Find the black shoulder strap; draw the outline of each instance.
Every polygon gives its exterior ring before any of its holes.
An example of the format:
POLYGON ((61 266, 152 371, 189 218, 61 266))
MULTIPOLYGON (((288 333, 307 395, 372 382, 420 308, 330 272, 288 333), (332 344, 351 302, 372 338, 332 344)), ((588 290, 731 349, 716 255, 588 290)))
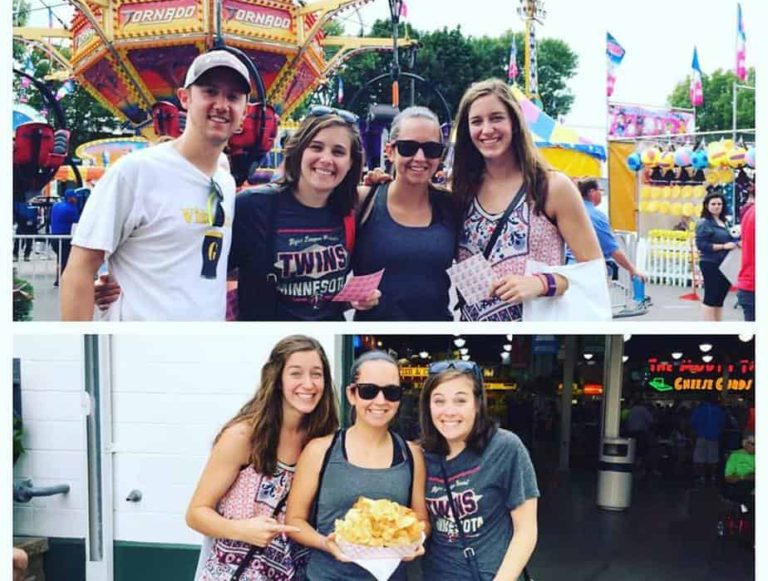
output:
POLYGON ((391 430, 390 431, 394 442, 403 447, 404 456, 409 468, 410 477, 409 488, 410 492, 408 502, 410 502, 413 497, 415 475, 414 474, 414 460, 412 450, 411 450, 407 440, 399 434, 391 430))
POLYGON ((440 459, 440 465, 441 473, 446 490, 450 510, 452 514, 458 533, 460 542, 462 546, 463 555, 470 569, 473 581, 482 581, 479 570, 474 549, 469 544, 464 531, 459 513, 456 506, 450 486, 444 461, 440 459))
POLYGON ((339 428, 334 435, 329 446, 324 455, 320 471, 318 477, 317 491, 313 500, 312 508, 309 521, 312 526, 316 529, 317 523, 317 516, 319 501, 319 497, 325 472, 330 459, 331 453, 335 445, 343 430, 339 428))
POLYGON ((506 209, 500 220, 497 224, 487 244, 483 253, 484 257, 488 259, 497 240, 505 228, 509 217, 511 213, 518 205, 526 190, 526 183, 524 182, 506 209))
POLYGON ((368 217, 367 214, 370 207, 375 198, 379 189, 383 184, 374 184, 371 188, 359 208, 357 214, 357 225, 358 229, 364 224, 368 217))
MULTIPOLYGON (((256 554, 262 552, 264 548, 253 545, 252 544, 248 551, 231 578, 231 581, 238 581, 252 561, 256 554)), ((277 518, 283 508, 287 502, 288 497, 288 493, 286 492, 274 509, 272 515, 273 518, 277 518)))

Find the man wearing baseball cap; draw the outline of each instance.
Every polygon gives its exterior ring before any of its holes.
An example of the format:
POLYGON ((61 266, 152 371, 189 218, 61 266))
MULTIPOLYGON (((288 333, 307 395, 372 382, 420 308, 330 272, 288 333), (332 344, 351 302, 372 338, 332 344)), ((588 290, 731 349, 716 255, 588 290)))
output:
POLYGON ((250 84, 248 69, 237 57, 227 51, 217 50, 197 56, 187 71, 184 87, 177 90, 178 103, 187 113, 185 129, 178 139, 141 150, 124 157, 101 178, 87 202, 72 241, 72 251, 61 281, 61 312, 63 320, 92 320, 94 312, 94 278, 106 259, 109 274, 120 284, 120 296, 100 318, 111 320, 224 320, 226 307, 226 271, 234 207, 235 183, 228 171, 223 151, 231 135, 239 129, 244 115, 250 84))

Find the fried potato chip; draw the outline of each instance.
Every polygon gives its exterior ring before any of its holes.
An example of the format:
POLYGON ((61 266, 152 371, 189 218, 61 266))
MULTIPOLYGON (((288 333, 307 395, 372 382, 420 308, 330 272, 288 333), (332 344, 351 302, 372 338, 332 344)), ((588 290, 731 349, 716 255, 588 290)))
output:
POLYGON ((396 547, 410 545, 420 541, 424 528, 424 523, 418 520, 413 510, 386 499, 373 500, 365 497, 360 497, 348 511, 343 519, 336 519, 335 524, 335 532, 337 537, 349 543, 371 547, 396 547))

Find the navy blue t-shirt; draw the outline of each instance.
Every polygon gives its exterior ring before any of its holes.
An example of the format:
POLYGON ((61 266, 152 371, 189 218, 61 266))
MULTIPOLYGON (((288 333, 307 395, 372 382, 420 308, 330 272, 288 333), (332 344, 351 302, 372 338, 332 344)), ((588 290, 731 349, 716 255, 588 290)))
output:
POLYGON ((277 272, 278 306, 278 319, 283 320, 342 320, 345 303, 330 302, 332 298, 342 290, 351 267, 350 256, 345 246, 345 236, 343 219, 329 207, 315 208, 304 206, 292 196, 279 196, 275 227, 275 267, 277 272))

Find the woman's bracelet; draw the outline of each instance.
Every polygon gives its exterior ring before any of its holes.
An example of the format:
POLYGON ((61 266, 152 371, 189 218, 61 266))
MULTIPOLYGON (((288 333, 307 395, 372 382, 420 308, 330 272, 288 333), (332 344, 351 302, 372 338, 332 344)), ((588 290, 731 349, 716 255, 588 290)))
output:
POLYGON ((555 296, 557 292, 557 287, 555 275, 551 273, 535 273, 542 283, 546 282, 546 288, 541 296, 551 297, 555 296))
POLYGON ((546 278, 540 273, 534 273, 533 276, 537 279, 538 279, 542 287, 542 288, 541 292, 536 296, 542 297, 540 296, 546 296, 547 289, 547 285, 546 278))

